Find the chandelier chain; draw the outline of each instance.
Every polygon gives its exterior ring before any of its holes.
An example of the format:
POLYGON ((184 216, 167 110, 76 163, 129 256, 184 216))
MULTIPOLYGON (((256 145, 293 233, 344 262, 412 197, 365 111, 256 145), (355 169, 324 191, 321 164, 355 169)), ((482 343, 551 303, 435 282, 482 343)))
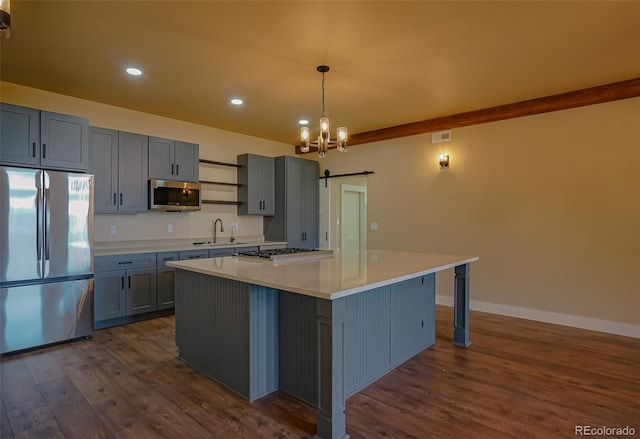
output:
POLYGON ((324 119, 325 115, 325 74, 323 71, 322 76, 322 116, 324 119))

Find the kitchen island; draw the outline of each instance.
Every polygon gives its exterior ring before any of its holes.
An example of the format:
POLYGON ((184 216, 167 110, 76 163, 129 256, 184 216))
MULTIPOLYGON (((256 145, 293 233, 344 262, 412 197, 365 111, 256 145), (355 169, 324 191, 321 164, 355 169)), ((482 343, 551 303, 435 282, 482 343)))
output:
POLYGON ((435 272, 453 268, 455 273, 454 308, 454 344, 469 346, 469 265, 479 257, 375 250, 336 250, 335 254, 275 262, 233 257, 202 259, 167 263, 176 268, 176 343, 181 359, 251 401, 279 389, 318 407, 317 438, 346 438, 345 399, 365 387, 435 342, 435 272))

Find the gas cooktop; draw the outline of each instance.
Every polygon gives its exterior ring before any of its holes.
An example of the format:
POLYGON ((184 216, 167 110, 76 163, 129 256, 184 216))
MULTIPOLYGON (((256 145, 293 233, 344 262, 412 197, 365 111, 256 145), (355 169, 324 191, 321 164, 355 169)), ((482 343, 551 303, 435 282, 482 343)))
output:
POLYGON ((238 252, 238 256, 254 259, 263 260, 280 261, 298 259, 303 259, 315 257, 333 255, 333 250, 329 249, 317 249, 295 248, 282 248, 280 249, 263 250, 253 251, 244 251, 238 252))

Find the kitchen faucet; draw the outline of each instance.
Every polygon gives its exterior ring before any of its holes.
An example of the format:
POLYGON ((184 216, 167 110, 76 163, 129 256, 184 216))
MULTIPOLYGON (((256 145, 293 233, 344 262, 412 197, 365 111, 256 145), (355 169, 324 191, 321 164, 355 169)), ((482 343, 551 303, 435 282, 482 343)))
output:
POLYGON ((216 243, 217 233, 217 227, 216 227, 219 220, 221 226, 220 227, 220 232, 224 232, 224 229, 222 220, 219 218, 218 218, 214 221, 213 228, 213 241, 214 245, 216 243))

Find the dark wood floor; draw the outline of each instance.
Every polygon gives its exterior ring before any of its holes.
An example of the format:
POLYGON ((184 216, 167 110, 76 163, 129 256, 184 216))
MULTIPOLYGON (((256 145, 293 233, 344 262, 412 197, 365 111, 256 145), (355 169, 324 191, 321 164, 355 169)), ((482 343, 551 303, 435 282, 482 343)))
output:
MULTIPOLYGON (((471 312, 471 345, 467 350, 451 346, 451 308, 438 307, 437 343, 347 400, 347 432, 354 438, 575 438, 575 425, 633 427, 640 437, 640 340, 475 312, 471 312)), ((75 342, 29 353, 4 357, 1 361, 1 438, 263 438, 312 437, 315 430, 316 410, 278 391, 251 405, 176 359, 173 316, 158 319, 97 331, 92 340, 75 342)))

